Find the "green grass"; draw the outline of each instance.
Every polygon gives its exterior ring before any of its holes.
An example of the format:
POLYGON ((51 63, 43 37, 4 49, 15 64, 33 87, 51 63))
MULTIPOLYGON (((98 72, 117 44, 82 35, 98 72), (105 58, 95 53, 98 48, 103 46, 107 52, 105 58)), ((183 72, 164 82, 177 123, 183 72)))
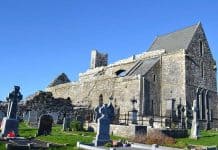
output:
POLYGON ((200 132, 201 137, 197 140, 186 138, 180 138, 176 139, 176 144, 172 146, 183 148, 187 147, 189 145, 193 145, 208 146, 214 146, 214 145, 218 146, 218 132, 216 131, 201 131, 201 134, 200 132))
MULTIPOLYGON (((62 127, 59 125, 55 125, 52 130, 52 131, 51 135, 45 136, 40 136, 36 138, 43 141, 51 142, 59 144, 67 144, 67 146, 65 147, 57 148, 57 150, 77 150, 76 145, 77 141, 79 141, 83 143, 91 143, 94 139, 96 134, 91 132, 62 132, 61 129, 62 127)), ((218 146, 218 132, 216 131, 203 131, 201 132, 201 136, 202 137, 197 140, 195 140, 187 138, 180 138, 176 139, 176 144, 172 145, 169 146, 173 147, 184 148, 188 146, 189 145, 195 145, 210 146, 214 146, 214 145, 218 146)), ((19 132, 20 136, 28 138, 30 137, 34 137, 37 132, 37 128, 32 128, 28 126, 24 123, 20 123, 19 128, 19 132)), ((6 145, 2 142, 0 142, 0 150, 4 150, 6 145)), ((110 137, 114 140, 118 140, 123 138, 122 137, 112 136, 110 137)))
MULTIPOLYGON (((62 126, 58 125, 56 125, 52 128, 52 132, 51 135, 45 136, 40 136, 36 138, 43 141, 51 142, 59 144, 66 144, 68 145, 64 148, 59 148, 62 149, 68 150, 76 149, 76 145, 77 141, 79 141, 85 144, 92 143, 96 135, 95 133, 91 132, 65 132, 61 131, 62 126)), ((20 123, 19 128, 19 132, 20 136, 28 138, 30 137, 34 137, 37 131, 37 129, 29 127, 24 123, 20 123)), ((120 139, 121 139, 121 137, 113 136, 110 137, 115 140, 120 139)))
POLYGON ((0 150, 5 150, 6 148, 5 149, 5 144, 4 143, 0 141, 0 150))

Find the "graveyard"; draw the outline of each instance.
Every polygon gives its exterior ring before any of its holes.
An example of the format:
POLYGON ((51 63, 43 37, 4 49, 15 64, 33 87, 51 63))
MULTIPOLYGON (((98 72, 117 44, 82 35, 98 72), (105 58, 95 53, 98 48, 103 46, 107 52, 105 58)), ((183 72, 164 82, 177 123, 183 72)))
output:
MULTIPOLYGON (((60 144, 67 145, 59 148, 60 150, 63 149, 69 149, 69 150, 73 149, 77 149, 76 146, 77 141, 80 141, 86 143, 91 143, 95 136, 95 133, 91 132, 69 132, 69 133, 61 131, 61 125, 55 125, 52 130, 52 131, 51 135, 47 136, 41 136, 36 138, 45 141, 52 142, 60 144)), ((185 148, 189 145, 198 145, 211 146, 218 145, 218 131, 214 131, 210 130, 212 131, 202 131, 201 133, 201 137, 199 140, 195 140, 187 138, 180 138, 176 139, 176 143, 169 146, 174 147, 181 148, 185 148)), ((19 128, 20 136, 26 137, 27 138, 34 137, 37 131, 37 128, 33 128, 29 127, 24 123, 20 123, 19 128)), ((5 143, 1 141, 0 144, 0 149, 3 150, 5 149, 5 143)), ((112 139, 117 140, 121 139, 121 137, 113 136, 112 135, 112 139)), ((170 145, 165 145, 168 146, 170 145)))
MULTIPOLYGON (((19 115, 20 108, 24 105, 19 105, 23 97, 20 91, 20 87, 15 85, 13 91, 9 93, 9 97, 7 99, 7 116, 0 119, 1 120, 0 148, 9 150, 42 149, 50 149, 48 150, 57 149, 63 150, 78 149, 108 149, 112 147, 117 150, 122 149, 136 150, 151 149, 170 149, 174 150, 185 149, 217 149, 218 143, 218 131, 214 129, 206 130, 200 130, 199 125, 199 121, 197 118, 197 104, 195 99, 192 108, 193 112, 192 129, 183 129, 181 126, 175 127, 158 129, 153 127, 154 120, 150 120, 150 125, 146 126, 140 125, 139 121, 137 118, 137 111, 135 107, 136 99, 131 99, 133 107, 132 110, 131 118, 125 121, 128 125, 117 124, 113 122, 115 118, 115 112, 113 104, 113 96, 109 97, 109 104, 104 104, 102 103, 94 109, 93 117, 85 117, 85 120, 80 113, 84 113, 85 110, 81 111, 76 109, 76 113, 69 114, 65 113, 62 117, 62 122, 60 121, 60 117, 53 112, 42 112, 39 116, 37 112, 28 110, 28 113, 24 111, 23 115, 19 115)), ((98 98, 102 100, 102 95, 98 98)), ((44 94, 41 93, 45 99, 44 94)))
POLYGON ((193 25, 158 37, 147 51, 113 63, 108 65, 108 54, 100 52, 96 50, 91 50, 91 60, 90 67, 84 72, 79 74, 79 79, 76 81, 71 81, 65 73, 62 73, 53 80, 44 90, 38 91, 24 98, 22 94, 22 87, 16 85, 4 100, 0 104, 0 149, 17 150, 64 149, 107 150, 177 150, 185 149, 196 150, 217 150, 218 142, 218 103, 216 77, 216 62, 213 57, 208 44, 202 24, 200 22, 193 25))

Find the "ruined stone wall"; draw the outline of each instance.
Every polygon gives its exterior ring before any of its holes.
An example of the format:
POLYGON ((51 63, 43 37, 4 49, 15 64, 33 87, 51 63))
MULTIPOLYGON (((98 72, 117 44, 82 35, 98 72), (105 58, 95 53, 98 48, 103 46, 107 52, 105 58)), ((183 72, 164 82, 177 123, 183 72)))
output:
POLYGON ((185 55, 184 50, 179 50, 174 52, 163 55, 162 54, 161 65, 162 65, 161 72, 161 102, 162 108, 161 106, 162 114, 164 117, 166 114, 167 104, 167 100, 174 98, 176 100, 175 103, 175 109, 180 102, 180 98, 181 99, 181 103, 182 105, 186 105, 186 88, 185 83, 186 85, 185 78, 185 55))
MULTIPOLYGON (((129 100, 134 97, 134 95, 137 100, 139 99, 139 90, 140 92, 139 80, 138 76, 130 77, 123 77, 119 78, 117 77, 107 78, 103 76, 96 79, 95 79, 83 82, 79 82, 75 84, 71 83, 72 84, 66 84, 60 85, 55 87, 47 88, 47 91, 51 91, 52 92, 54 97, 61 97, 66 98, 70 97, 74 105, 78 105, 87 106, 92 108, 96 107, 99 103, 99 99, 98 99, 101 93, 103 95, 104 103, 108 103, 109 102, 109 98, 112 94, 115 100, 113 102, 114 106, 116 105, 120 107, 120 112, 121 114, 128 113, 132 108, 132 104, 129 100)), ((139 108, 138 105, 137 108, 139 108)))
POLYGON ((213 110, 213 117, 218 118, 218 108, 217 106, 218 102, 217 98, 216 67, 216 63, 212 55, 204 32, 201 26, 199 26, 186 52, 186 78, 187 108, 191 111, 192 101, 197 98, 196 97, 196 92, 198 87, 208 90, 209 108, 213 110), (202 51, 201 53, 201 49, 200 42, 202 42, 202 51))

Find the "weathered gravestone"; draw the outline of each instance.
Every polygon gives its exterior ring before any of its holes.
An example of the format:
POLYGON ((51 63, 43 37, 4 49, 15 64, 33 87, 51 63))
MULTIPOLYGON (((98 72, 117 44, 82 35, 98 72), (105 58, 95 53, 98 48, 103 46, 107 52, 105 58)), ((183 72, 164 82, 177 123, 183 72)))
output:
POLYGON ((63 122, 63 126, 62 130, 65 131, 69 131, 71 127, 70 128, 71 119, 67 117, 64 117, 63 122))
POLYGON ((8 99, 7 97, 8 104, 7 117, 4 117, 2 121, 1 127, 2 131, 1 132, 1 136, 3 137, 8 136, 6 135, 10 132, 14 132, 16 137, 18 134, 18 123, 17 116, 18 102, 23 99, 21 98, 23 97, 21 93, 20 92, 20 87, 18 86, 14 86, 14 90, 10 93, 8 99))
POLYGON ((32 125, 37 124, 38 120, 38 115, 37 111, 33 110, 32 110, 28 112, 28 119, 27 120, 28 124, 32 125))
POLYGON ((109 136, 110 130, 110 124, 111 122, 109 114, 112 110, 111 111, 111 106, 106 104, 105 104, 100 108, 99 112, 101 115, 101 116, 98 120, 97 132, 96 139, 94 142, 95 146, 102 146, 106 144, 106 143, 110 141, 110 134, 109 136))
POLYGON ((57 124, 59 116, 58 113, 54 112, 48 114, 51 115, 53 119, 53 123, 56 124, 57 124))
POLYGON ((44 135, 48 135, 50 134, 52 130, 52 126, 53 120, 52 116, 48 115, 42 115, 39 120, 38 129, 37 137, 38 136, 44 135))
POLYGON ((0 123, 5 116, 5 113, 4 112, 0 110, 0 123))
POLYGON ((200 134, 199 128, 199 124, 197 116, 198 111, 197 104, 197 100, 194 100, 193 103, 193 107, 192 108, 193 112, 193 116, 192 125, 190 138, 194 139, 198 139, 200 134))
POLYGON ((135 98, 135 97, 132 99, 131 100, 133 108, 132 109, 131 122, 133 124, 137 124, 137 115, 138 111, 137 111, 135 106, 137 102, 137 100, 135 98))

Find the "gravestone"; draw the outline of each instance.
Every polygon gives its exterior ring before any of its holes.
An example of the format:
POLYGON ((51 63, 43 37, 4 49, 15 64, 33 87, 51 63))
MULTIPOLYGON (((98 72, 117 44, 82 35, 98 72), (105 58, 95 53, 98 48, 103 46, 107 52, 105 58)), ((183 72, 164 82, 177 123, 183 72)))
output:
POLYGON ((18 102, 23 99, 21 98, 23 97, 21 93, 20 92, 20 87, 18 86, 14 86, 14 90, 10 93, 9 92, 9 96, 10 97, 6 98, 8 102, 8 104, 7 117, 4 117, 2 121, 1 128, 2 129, 1 134, 0 136, 3 137, 8 136, 6 135, 10 132, 14 132, 16 137, 18 134, 18 122, 17 118, 18 102))
POLYGON ((28 121, 27 119, 28 123, 29 124, 34 124, 38 122, 38 115, 37 111, 33 110, 32 110, 28 112, 28 121))
POLYGON ((57 114, 59 113, 53 112, 48 114, 51 115, 53 119, 53 123, 56 124, 57 124, 59 115, 57 114))
POLYGON ((0 123, 5 116, 5 113, 4 112, 0 110, 0 123))
POLYGON ((48 135, 50 134, 52 130, 52 126, 53 120, 52 116, 48 115, 42 115, 39 120, 38 129, 37 137, 38 136, 44 135, 48 135))
POLYGON ((23 115, 23 120, 27 122, 28 121, 28 117, 29 113, 28 111, 26 112, 24 112, 23 115))
POLYGON ((70 128, 71 119, 67 117, 64 117, 63 122, 63 126, 62 130, 65 131, 69 131, 71 127, 70 128))
POLYGON ((132 99, 131 100, 133 108, 132 109, 131 122, 133 124, 137 124, 137 115, 138 111, 136 109, 135 105, 137 102, 137 100, 135 98, 135 97, 132 99))
POLYGON ((105 104, 100 108, 99 112, 101 115, 101 116, 98 120, 97 132, 96 139, 94 142, 95 146, 102 146, 106 144, 106 143, 110 141, 110 134, 109 136, 110 130, 110 119, 108 114, 111 110, 109 109, 112 108, 107 106, 109 105, 105 104))
POLYGON ((194 100, 193 103, 193 107, 192 108, 193 112, 193 116, 192 125, 190 138, 194 139, 198 139, 199 137, 199 131, 200 133, 199 128, 199 124, 197 116, 198 109, 197 106, 197 100, 194 100))
POLYGON ((112 123, 115 117, 115 110, 112 103, 113 97, 111 97, 113 96, 109 97, 109 101, 110 100, 108 105, 107 106, 107 111, 108 117, 110 121, 110 123, 112 123))

